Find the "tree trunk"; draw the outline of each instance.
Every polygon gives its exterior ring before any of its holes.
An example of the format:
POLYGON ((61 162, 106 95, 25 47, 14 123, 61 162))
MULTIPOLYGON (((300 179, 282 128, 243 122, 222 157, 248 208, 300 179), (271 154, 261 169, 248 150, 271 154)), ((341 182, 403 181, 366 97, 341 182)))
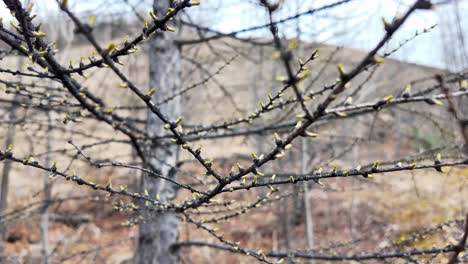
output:
MULTIPOLYGON (((306 229, 306 244, 308 250, 314 250, 314 237, 313 230, 314 226, 313 217, 313 207, 311 203, 311 191, 309 190, 308 181, 304 181, 303 184, 304 191, 303 195, 304 203, 305 225, 306 229)), ((301 154, 301 173, 305 174, 309 172, 309 164, 311 161, 309 153, 311 152, 311 147, 310 149, 309 141, 306 137, 302 139, 301 154)), ((312 258, 306 263, 313 264, 316 263, 312 258)))
MULTIPOLYGON (((6 226, 6 222, 4 222, 3 215, 7 209, 8 203, 7 198, 8 200, 9 182, 9 176, 11 169, 11 161, 5 160, 2 172, 1 184, 0 189, 0 256, 2 255, 4 246, 3 244, 6 237, 7 230, 6 226)), ((8 127, 5 145, 7 147, 12 144, 13 144, 14 140, 14 135, 15 129, 14 124, 16 117, 16 105, 12 105, 10 112, 9 121, 11 122, 8 127)), ((0 257, 0 261, 2 258, 0 257)))
MULTIPOLYGON (((142 213, 144 218, 140 224, 138 247, 136 254, 137 263, 144 263, 173 264, 177 263, 177 255, 170 251, 170 246, 178 240, 178 227, 179 221, 175 214, 166 212, 162 213, 147 210, 142 213)), ((158 32, 150 39, 150 67, 150 87, 156 88, 155 98, 162 98, 173 93, 181 87, 181 59, 179 47, 174 43, 176 34, 168 32, 158 32)), ((175 178, 175 170, 173 170, 178 158, 178 146, 174 144, 170 146, 146 148, 145 152, 147 165, 158 170, 161 174, 171 178, 175 178)), ((163 180, 143 175, 141 181, 141 189, 143 193, 146 189, 152 197, 158 196, 161 202, 173 199, 176 195, 177 189, 175 185, 163 180)), ((161 106, 161 110, 170 120, 174 120, 181 115, 181 97, 177 98, 161 106)), ((153 113, 148 112, 147 125, 147 132, 151 135, 163 134, 163 123, 153 113)), ((155 0, 153 6, 158 17, 164 17, 171 1, 155 0)))
MULTIPOLYGON (((48 209, 51 201, 52 181, 50 181, 47 174, 44 178, 44 192, 43 205, 41 209, 40 225, 41 235, 41 242, 42 246, 41 250, 43 258, 43 264, 50 264, 49 253, 49 238, 48 234, 49 228, 49 213, 48 209)), ((52 135, 53 131, 52 124, 52 110, 49 110, 48 114, 48 120, 47 141, 46 146, 47 150, 45 160, 45 166, 52 166, 52 152, 51 154, 52 146, 52 135)))
MULTIPOLYGON (((0 187, 0 264, 3 258, 4 245, 4 241, 6 238, 7 230, 6 223, 3 217, 8 206, 9 177, 11 169, 11 161, 7 160, 4 160, 3 163, 4 164, 1 176, 0 187)), ((5 149, 14 143, 15 127, 16 117, 17 105, 13 104, 11 106, 9 117, 10 124, 9 124, 7 132, 5 145, 5 149)), ((13 101, 17 101, 20 96, 16 95, 15 96, 13 101)), ((23 60, 20 58, 18 62, 20 66, 23 60)))

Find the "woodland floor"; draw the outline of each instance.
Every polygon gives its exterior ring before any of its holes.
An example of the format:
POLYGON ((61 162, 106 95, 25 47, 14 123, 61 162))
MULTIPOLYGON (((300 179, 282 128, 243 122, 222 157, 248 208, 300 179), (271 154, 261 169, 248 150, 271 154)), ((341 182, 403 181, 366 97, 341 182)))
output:
MULTIPOLYGON (((452 169, 446 173, 428 172, 382 175, 375 175, 372 179, 354 178, 324 181, 325 187, 314 185, 310 194, 313 210, 315 248, 322 254, 356 254, 364 252, 395 251, 398 247, 402 250, 413 248, 429 248, 433 246, 443 246, 452 242, 461 235, 462 223, 456 223, 431 233, 424 238, 407 244, 401 243, 414 231, 427 229, 451 219, 463 219, 462 212, 466 210, 468 170, 452 169)), ((52 220, 50 231, 50 246, 54 262, 63 263, 122 263, 131 258, 135 247, 136 226, 128 227, 122 224, 129 218, 130 212, 115 212, 107 198, 86 196, 96 194, 84 189, 80 196, 75 190, 76 200, 64 201, 51 207, 52 220)), ((216 226, 229 240, 240 242, 241 247, 264 251, 292 249, 297 250, 305 250, 305 229, 303 209, 295 210, 294 195, 273 203, 264 205, 248 213, 216 226), (287 208, 290 225, 286 227, 284 208, 287 208)), ((11 218, 6 249, 7 255, 20 257, 24 263, 37 263, 41 254, 40 235, 37 210, 38 206, 21 211, 20 201, 9 211, 18 210, 11 218)), ((256 263, 255 259, 243 255, 217 251, 209 248, 182 248, 181 255, 181 263, 256 263)), ((181 240, 202 240, 216 243, 215 239, 207 233, 187 223, 182 223, 180 229, 181 240)), ((240 201, 254 201, 257 192, 242 192, 231 198, 240 201)), ((66 197, 72 196, 71 192, 64 193, 55 191, 55 196, 66 197)), ((440 256, 435 263, 442 262, 448 256, 440 256)), ((281 189, 289 193, 291 187, 281 189)), ((314 263, 326 263, 321 260, 314 263)), ((301 195, 295 199, 303 199, 301 195)))

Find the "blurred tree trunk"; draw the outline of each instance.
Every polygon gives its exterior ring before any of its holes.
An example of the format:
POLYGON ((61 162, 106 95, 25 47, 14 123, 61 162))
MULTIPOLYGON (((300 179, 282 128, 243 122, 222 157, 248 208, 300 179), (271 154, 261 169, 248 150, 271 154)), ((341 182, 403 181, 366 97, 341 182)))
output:
MULTIPOLYGON (((43 258, 43 263, 46 264, 50 263, 48 242, 49 238, 48 234, 49 226, 49 213, 48 209, 50 205, 51 201, 52 181, 49 180, 47 176, 44 179, 44 192, 43 205, 41 209, 40 227, 41 233, 41 242, 42 246, 41 251, 43 258)), ((52 143, 52 134, 53 130, 52 123, 52 112, 53 111, 49 110, 48 115, 48 122, 47 137, 46 150, 45 165, 49 167, 52 165, 51 159, 52 143)))
MULTIPOLYGON (((0 192, 0 256, 3 255, 3 243, 6 238, 7 229, 5 219, 2 218, 8 206, 8 188, 10 181, 11 161, 5 160, 3 164, 2 177, 0 192)), ((15 137, 15 124, 14 124, 16 117, 16 105, 12 104, 10 112, 10 116, 9 119, 10 123, 8 127, 7 135, 6 140, 6 147, 12 145, 15 137)), ((0 257, 0 263, 3 258, 0 257)))
MULTIPOLYGON (((307 180, 303 182, 304 194, 304 208, 306 231, 307 249, 313 249, 314 244, 313 241, 313 223, 312 206, 310 201, 308 184, 307 180)), ((301 164, 301 173, 304 174, 308 173, 308 164, 310 161, 308 153, 309 149, 308 142, 307 138, 303 138, 302 140, 301 153, 302 151, 301 164)), ((309 263, 313 263, 312 259, 309 263)))
MULTIPOLYGON (((11 161, 5 160, 1 176, 0 189, 0 261, 1 263, 4 246, 4 241, 6 238, 7 230, 6 223, 3 217, 7 208, 8 204, 9 178, 10 173, 11 169, 11 161)), ((5 146, 7 147, 13 144, 14 140, 16 115, 17 106, 14 104, 12 104, 9 116, 9 124, 7 132, 5 146)), ((18 97, 19 96, 15 95, 15 102, 18 97)))
MULTIPOLYGON (((1 176, 0 187, 0 263, 2 263, 2 257, 4 250, 4 242, 6 238, 7 232, 6 221, 2 218, 8 206, 9 177, 11 169, 11 161, 5 160, 4 159, 3 164, 4 164, 1 176)), ((12 103, 9 115, 9 123, 6 137, 5 148, 7 148, 14 143, 16 117, 17 105, 13 104, 12 103)), ((22 65, 24 57, 20 56, 18 61, 18 65, 22 65)), ((18 95, 15 95, 13 101, 18 101, 19 97, 18 95)))
MULTIPOLYGON (((177 255, 170 251, 170 246, 178 240, 178 227, 179 221, 175 214, 166 212, 162 213, 148 210, 142 213, 144 218, 140 224, 139 234, 138 249, 136 253, 137 263, 149 263, 168 264, 177 263, 177 255)), ((181 87, 181 57, 179 48, 175 43, 176 34, 168 32, 157 31, 156 35, 150 39, 149 57, 150 77, 150 86, 156 89, 155 98, 162 98, 173 93, 181 87)), ((175 178, 176 174, 174 168, 178 158, 178 147, 175 143, 170 146, 157 147, 146 147, 145 152, 147 165, 158 170, 163 175, 170 178, 175 178)), ((143 193, 146 189, 152 197, 157 196, 162 203, 175 198, 177 190, 176 186, 164 180, 156 179, 144 174, 141 180, 141 189, 143 193)), ((175 120, 181 113, 181 98, 178 97, 168 103, 160 106, 160 110, 171 120, 175 120)), ((147 130, 150 135, 155 135, 164 133, 163 124, 153 113, 148 112, 147 125, 147 130)), ((155 0, 153 5, 157 17, 163 17, 172 1, 166 0, 155 0)))

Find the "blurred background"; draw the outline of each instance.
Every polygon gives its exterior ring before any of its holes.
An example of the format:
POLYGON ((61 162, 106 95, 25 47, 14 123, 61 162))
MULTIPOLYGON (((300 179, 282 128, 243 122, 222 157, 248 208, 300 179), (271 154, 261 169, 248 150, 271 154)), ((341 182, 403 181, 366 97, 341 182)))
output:
MULTIPOLYGON (((433 169, 324 180, 323 187, 314 182, 284 185, 261 206, 231 219, 210 225, 221 230, 230 241, 239 241, 243 247, 268 252, 298 250, 323 254, 355 254, 363 252, 383 252, 442 247, 460 236, 468 204, 468 170, 464 167, 446 168, 443 174, 433 169), (312 231, 312 238, 307 236, 307 228, 312 231)), ((213 157, 213 167, 227 175, 234 163, 249 165, 251 153, 267 153, 275 146, 273 132, 283 136, 293 128, 301 108, 296 104, 287 104, 279 110, 266 113, 252 121, 221 129, 203 129, 248 117, 257 111, 260 102, 267 103, 268 95, 282 88, 276 77, 286 74, 281 63, 276 57, 268 27, 268 13, 256 1, 204 0, 199 7, 184 10, 171 25, 175 27, 183 65, 181 90, 185 131, 194 145, 202 144, 205 157, 213 157)), ((113 208, 123 197, 111 197, 56 177, 48 180, 48 174, 20 164, 3 165, 3 175, 10 174, 8 205, 3 214, 6 227, 4 254, 21 263, 40 263, 42 258, 40 226, 45 190, 50 189, 48 241, 51 263, 132 263, 138 232, 134 212, 113 208)), ((0 145, 3 150, 13 143, 15 156, 55 161, 60 169, 104 185, 110 177, 115 186, 125 186, 132 192, 139 192, 140 171, 126 168, 107 167, 97 168, 77 152, 71 141, 93 160, 104 163, 114 161, 141 166, 141 162, 126 136, 85 113, 59 82, 2 72, 0 77, 5 93, 0 93, 0 145)), ((267 164, 262 170, 269 178, 273 173, 282 178, 323 170, 342 170, 370 166, 377 160, 386 165, 432 162, 438 152, 448 161, 464 157, 460 147, 463 143, 457 122, 446 107, 424 102, 397 105, 378 111, 369 111, 346 117, 328 116, 312 125, 311 130, 320 136, 312 141, 297 139, 286 157, 267 164)), ((409 84, 415 95, 434 96, 443 94, 435 76, 444 75, 450 91, 463 91, 467 86, 468 49, 466 43, 468 1, 433 1, 436 9, 416 11, 381 51, 386 62, 369 68, 351 82, 349 87, 330 108, 371 103, 390 95, 399 97, 409 84)), ((307 59, 318 48, 319 56, 308 65, 312 75, 301 83, 304 94, 313 93, 311 106, 315 107, 324 97, 322 90, 340 78, 335 66, 342 63, 346 70, 355 67, 385 34, 382 19, 390 21, 407 10, 413 1, 383 1, 357 0, 313 14, 303 13, 328 4, 333 1, 284 0, 275 14, 275 20, 288 19, 277 26, 284 45, 292 45, 293 58, 307 59)), ((69 1, 69 7, 81 21, 93 27, 92 34, 103 48, 111 42, 119 44, 140 34, 153 1, 114 0, 100 1, 69 1)), ((65 13, 60 11, 56 0, 34 1, 35 23, 42 22, 47 41, 56 41, 58 50, 55 56, 65 67, 88 63, 94 49, 65 13)), ((121 82, 108 68, 94 68, 73 76, 88 90, 106 102, 104 111, 117 113, 140 130, 145 128, 147 111, 145 105, 130 90, 119 87, 121 82)), ((121 70, 139 87, 149 91, 150 46, 144 41, 137 53, 122 59, 121 70)), ((180 263, 253 263, 248 256, 210 249, 212 248, 180 248, 180 263)), ((177 177, 180 182, 207 189, 215 185, 188 152, 181 151, 177 165, 177 177)), ((266 186, 222 195, 218 201, 231 203, 226 210, 233 212, 250 205, 270 191, 266 186)), ((5 43, 0 43, 2 69, 23 70, 30 66, 28 60, 9 52, 5 43)), ((182 222, 179 229, 181 241, 200 240, 216 242, 215 238, 190 223, 182 222)), ((386 262, 395 263, 446 263, 447 255, 430 255, 386 262)), ((224 215, 223 211, 212 213, 201 211, 192 215, 198 219, 215 219, 224 215)), ((10 28, 9 21, 14 21, 4 4, 0 2, 0 13, 4 26, 10 28)), ((465 117, 468 110, 466 96, 455 99, 465 117)), ((181 189, 175 200, 181 202, 191 198, 190 192, 181 189)), ((280 102, 288 102, 295 94, 289 89, 280 102)), ((161 97, 157 103, 164 104, 171 97, 161 97)), ((290 258, 290 263, 308 263, 290 258)))

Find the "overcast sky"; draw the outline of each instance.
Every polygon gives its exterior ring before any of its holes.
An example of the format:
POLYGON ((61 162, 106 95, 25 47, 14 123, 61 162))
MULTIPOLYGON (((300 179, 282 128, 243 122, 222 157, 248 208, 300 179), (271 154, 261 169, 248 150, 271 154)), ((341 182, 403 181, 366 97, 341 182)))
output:
MULTIPOLYGON (((299 20, 300 29, 304 40, 311 40, 364 49, 372 48, 384 33, 381 18, 384 17, 390 20, 396 15, 404 12, 413 1, 409 0, 356 0, 334 10, 303 17, 299 20)), ((453 60, 447 61, 446 50, 452 51, 462 40, 466 43, 468 39, 464 31, 468 31, 468 0, 451 0, 459 4, 450 4, 441 6, 434 11, 418 11, 406 22, 404 26, 386 48, 389 50, 397 46, 399 42, 409 38, 417 31, 421 31, 434 25, 438 25, 435 29, 416 38, 396 53, 393 57, 420 64, 444 68, 448 65, 454 65, 453 60), (460 25, 455 24, 456 20, 455 6, 457 6, 460 21, 460 25)), ((224 32, 229 32, 266 22, 266 14, 258 6, 256 0, 202 0, 202 5, 189 10, 195 19, 203 24, 224 32)), ((129 7, 123 4, 124 0, 98 1, 69 0, 70 5, 76 10, 83 13, 95 12, 99 14, 106 12, 121 13, 129 7)), ((334 2, 338 0, 285 0, 285 5, 277 15, 278 19, 334 2)), ((57 5, 55 0, 32 1, 38 4, 33 11, 38 12, 40 16, 53 15, 57 12, 57 5)), ((281 26, 280 31, 288 37, 292 37, 296 35, 297 22, 293 21, 281 26)), ((143 1, 127 0, 141 10, 141 14, 147 16, 146 10, 151 2, 150 0, 143 1)), ((9 14, 3 4, 0 7, 0 16, 8 21, 9 14)), ((268 36, 268 31, 263 30, 249 33, 250 36, 268 36)), ((459 51, 455 57, 459 60, 458 64, 466 63, 467 57, 463 58, 463 53, 459 51)))

